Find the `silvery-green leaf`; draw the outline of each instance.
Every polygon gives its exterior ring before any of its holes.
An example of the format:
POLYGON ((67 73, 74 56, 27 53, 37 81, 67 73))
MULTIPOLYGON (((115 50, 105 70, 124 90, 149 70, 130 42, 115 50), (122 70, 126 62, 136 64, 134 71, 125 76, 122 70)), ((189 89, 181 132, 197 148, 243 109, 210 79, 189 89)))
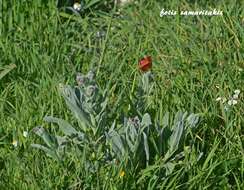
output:
POLYGON ((36 134, 41 137, 48 146, 48 147, 53 148, 57 148, 57 143, 56 139, 47 132, 46 131, 43 127, 34 127, 32 131, 36 134))
POLYGON ((111 127, 112 128, 110 128, 108 133, 113 133, 114 130, 116 125, 116 122, 115 119, 111 127))
POLYGON ((190 128, 194 128, 197 124, 199 121, 199 116, 195 114, 194 115, 193 113, 189 115, 187 119, 187 123, 188 123, 190 128))
POLYGON ((101 106, 101 112, 105 112, 104 111, 106 108, 108 104, 109 99, 107 98, 100 104, 101 106))
POLYGON ((179 120, 176 124, 176 126, 175 126, 172 134, 170 139, 170 143, 171 149, 172 151, 178 148, 178 145, 182 135, 184 127, 184 122, 183 120, 179 120))
POLYGON ((120 137, 120 136, 116 131, 112 131, 109 135, 108 133, 110 141, 112 145, 112 148, 115 153, 117 153, 117 157, 118 156, 124 155, 124 150, 125 152, 122 140, 120 137))
POLYGON ((61 131, 66 135, 70 136, 74 134, 78 134, 78 132, 66 121, 62 119, 50 116, 48 116, 43 119, 47 122, 55 123, 58 124, 61 131))
POLYGON ((152 124, 150 115, 147 113, 145 115, 144 113, 141 124, 143 126, 150 126, 152 124))
POLYGON ((133 152, 135 151, 135 139, 131 138, 131 128, 134 128, 134 126, 127 126, 125 130, 125 134, 126 142, 129 147, 130 151, 133 152))
POLYGON ((148 141, 146 133, 143 132, 144 144, 144 150, 145 150, 147 165, 149 161, 149 150, 148 141))
POLYGON ((82 106, 77 104, 77 99, 75 95, 73 90, 69 87, 66 87, 63 92, 66 103, 70 109, 74 114, 78 120, 79 120, 82 125, 84 131, 86 131, 87 127, 91 126, 90 119, 88 115, 81 107, 82 106))
POLYGON ((59 136, 57 135, 56 137, 59 148, 61 146, 63 146, 68 142, 66 138, 61 136, 59 136))
POLYGON ((92 126, 96 126, 96 119, 93 114, 90 114, 90 118, 92 125, 92 126))
POLYGON ((132 126, 127 128, 130 128, 129 135, 133 142, 135 141, 138 135, 138 133, 135 127, 136 126, 132 126))
POLYGON ((138 149, 141 149, 140 145, 143 143, 142 138, 142 134, 138 134, 138 135, 135 142, 134 143, 134 151, 135 149, 134 153, 138 152, 138 149))
POLYGON ((170 175, 173 171, 175 167, 175 164, 171 162, 167 162, 164 166, 166 170, 166 176, 170 175))
POLYGON ((92 96, 96 93, 97 89, 98 88, 94 85, 91 85, 87 86, 86 90, 86 94, 88 97, 92 96))
POLYGON ((106 119, 106 113, 102 112, 104 113, 99 113, 101 114, 97 115, 96 119, 98 128, 103 127, 105 122, 106 122, 105 117, 106 119))
POLYGON ((87 78, 91 81, 94 80, 95 74, 93 71, 89 71, 87 74, 87 78))
POLYGON ((144 92, 147 93, 149 90, 149 86, 150 88, 149 83, 149 78, 150 72, 147 72, 143 74, 142 79, 142 87, 144 92))
POLYGON ((169 144, 170 148, 169 150, 170 154, 173 154, 178 148, 179 143, 181 139, 184 129, 184 120, 186 116, 186 112, 184 115, 182 112, 178 112, 175 117, 174 125, 173 128, 173 132, 170 138, 169 144))

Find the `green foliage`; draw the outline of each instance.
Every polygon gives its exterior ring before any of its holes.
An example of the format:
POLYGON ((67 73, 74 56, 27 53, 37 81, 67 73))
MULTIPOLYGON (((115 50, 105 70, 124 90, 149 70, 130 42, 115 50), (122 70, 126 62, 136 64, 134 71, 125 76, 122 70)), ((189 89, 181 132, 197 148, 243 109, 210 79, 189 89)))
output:
POLYGON ((136 168, 136 164, 140 165, 140 161, 142 163, 146 161, 148 164, 149 160, 149 148, 148 144, 149 130, 151 123, 152 125, 151 120, 149 114, 145 114, 142 119, 142 121, 140 121, 138 117, 137 117, 130 119, 125 119, 124 123, 121 127, 117 132, 114 125, 112 127, 109 131, 107 135, 107 139, 108 141, 111 145, 114 155, 120 162, 128 162, 126 161, 127 159, 131 166, 132 167, 136 168))
POLYGON ((244 189, 244 174, 243 133, 244 119, 243 88, 244 84, 243 63, 243 41, 244 33, 242 13, 243 9, 242 1, 187 1, 181 2, 173 0, 165 1, 141 0, 117 10, 96 3, 79 16, 65 13, 63 9, 57 9, 55 1, 39 0, 29 0, 21 1, 13 0, 11 1, 1 1, 0 14, 0 73, 10 64, 15 64, 16 68, 7 73, 0 81, 0 189, 117 189, 244 189), (97 132, 95 138, 93 129, 89 127, 87 132, 83 132, 83 125, 73 116, 73 112, 67 110, 64 100, 57 89, 58 83, 73 85, 75 71, 85 72, 96 67, 99 69, 97 73, 98 89, 109 89, 108 102, 109 116, 104 125, 107 134, 115 119, 114 129, 119 135, 125 119, 130 120, 136 117, 141 121, 145 112, 150 115, 151 121, 149 138, 147 138, 149 150, 148 167, 144 147, 141 151, 144 161, 134 171, 130 162, 119 162, 105 134, 97 132), (200 113, 201 121, 196 131, 187 126, 189 115, 185 116, 183 135, 178 145, 178 149, 168 160, 164 159, 169 147, 169 140, 173 132, 174 121, 179 110, 190 113, 200 113), (142 77, 137 67, 138 62, 144 55, 151 55, 153 62, 153 83, 149 84, 152 90, 141 93, 138 89, 142 77), (176 10, 207 10, 216 8, 223 11, 223 16, 175 16, 159 17, 162 8, 176 10), (42 138, 31 133, 32 126, 41 126, 49 135, 54 146, 49 146, 42 138), (54 158, 50 158, 43 150, 34 149, 29 145, 34 142, 49 149, 54 158), (241 90, 236 105, 226 106, 233 97, 233 92, 237 89, 241 90), (226 98, 227 102, 215 101, 220 97, 226 98), (48 115, 47 122, 42 121, 48 115), (26 130, 29 136, 23 135, 26 130), (103 134, 103 138, 99 138, 99 134, 103 134), (49 123, 50 118, 53 122, 49 123))
MULTIPOLYGON (((34 128, 34 132, 43 139, 47 147, 37 144, 31 146, 43 150, 46 154, 59 161, 65 161, 66 159, 64 152, 71 154, 77 154, 72 147, 77 147, 83 154, 83 162, 84 166, 89 172, 96 173, 100 171, 103 164, 112 163, 114 159, 120 163, 118 167, 122 166, 132 173, 136 174, 151 164, 154 164, 158 158, 163 159, 163 167, 166 171, 164 177, 166 177, 173 172, 176 164, 180 160, 185 156, 183 151, 186 138, 191 129, 195 128, 198 123, 199 117, 195 114, 189 115, 186 113, 179 112, 175 115, 173 125, 169 121, 169 113, 165 114, 161 128, 152 123, 151 117, 148 113, 144 114, 140 120, 138 116, 131 118, 124 118, 124 122, 121 126, 117 121, 112 118, 108 119, 109 111, 107 107, 107 93, 99 89, 94 79, 94 74, 90 71, 87 75, 77 74, 77 80, 78 86, 72 87, 68 85, 65 86, 61 85, 60 89, 67 104, 71 111, 78 121, 78 126, 77 130, 65 120, 48 116, 43 119, 48 122, 58 124, 64 136, 61 137, 48 134, 42 127, 34 128), (112 127, 108 129, 109 121, 113 120, 112 127), (164 150, 161 149, 164 145, 164 150)), ((139 90, 146 93, 150 87, 150 80, 151 74, 146 73, 142 75, 142 81, 139 86, 139 90)), ((139 99, 145 104, 146 96, 139 99)))

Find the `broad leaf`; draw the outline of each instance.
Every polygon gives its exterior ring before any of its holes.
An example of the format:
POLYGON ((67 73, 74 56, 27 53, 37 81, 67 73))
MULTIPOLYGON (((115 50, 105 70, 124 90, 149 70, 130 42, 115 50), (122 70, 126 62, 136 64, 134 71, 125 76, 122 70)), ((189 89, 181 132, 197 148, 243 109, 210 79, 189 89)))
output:
POLYGON ((149 149, 148 142, 147 134, 143 132, 144 144, 144 148, 146 156, 147 166, 149 161, 149 155, 150 157, 149 153, 149 149))
POLYGON ((187 121, 188 124, 190 128, 192 128, 196 127, 196 126, 199 121, 199 116, 197 114, 193 114, 193 113, 189 115, 186 121, 187 121))
POLYGON ((56 137, 51 136, 43 127, 35 127, 32 131, 36 134, 41 137, 48 146, 48 147, 56 149, 58 145, 57 142, 58 141, 54 138, 56 137))
POLYGON ((78 134, 78 132, 66 121, 62 119, 50 116, 48 116, 43 119, 47 122, 49 122, 58 124, 60 129, 65 135, 70 136, 74 134, 78 134))

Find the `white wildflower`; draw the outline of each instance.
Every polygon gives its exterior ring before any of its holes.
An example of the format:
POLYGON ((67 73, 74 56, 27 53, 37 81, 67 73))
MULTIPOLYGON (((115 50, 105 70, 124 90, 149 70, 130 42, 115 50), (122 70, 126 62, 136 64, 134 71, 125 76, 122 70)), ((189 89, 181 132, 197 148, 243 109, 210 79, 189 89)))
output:
POLYGON ((217 100, 215 101, 224 103, 228 100, 224 97, 219 97, 215 99, 217 100))
POLYGON ((239 96, 238 94, 234 94, 233 97, 233 99, 237 100, 239 96))
POLYGON ((23 135, 26 139, 28 136, 28 132, 27 131, 23 131, 23 135))
POLYGON ((215 100, 217 101, 221 101, 222 99, 222 97, 219 97, 215 100))
POLYGON ((234 91, 234 94, 239 95, 241 91, 238 89, 234 91))
POLYGON ((241 91, 238 89, 234 91, 234 95, 232 96, 232 100, 233 99, 237 100, 239 97, 239 95, 241 91))
POLYGON ((77 11, 81 11, 81 4, 79 3, 74 3, 73 8, 77 11))
POLYGON ((237 104, 237 100, 231 99, 228 101, 228 105, 233 106, 231 105, 236 105, 237 104))

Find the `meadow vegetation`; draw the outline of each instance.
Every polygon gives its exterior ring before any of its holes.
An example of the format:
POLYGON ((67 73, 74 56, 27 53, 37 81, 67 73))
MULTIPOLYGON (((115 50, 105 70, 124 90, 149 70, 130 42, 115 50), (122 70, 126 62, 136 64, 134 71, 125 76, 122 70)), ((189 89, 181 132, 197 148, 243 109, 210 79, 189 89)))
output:
POLYGON ((244 80, 244 56, 243 45, 244 31, 243 2, 239 1, 165 1, 144 0, 129 4, 119 9, 112 3, 95 2, 84 8, 81 15, 62 9, 58 9, 55 1, 39 0, 1 1, 0 45, 0 189, 158 189, 244 189, 244 106, 243 102, 244 80), (186 16, 180 15, 159 17, 162 8, 170 10, 206 10, 215 8, 223 11, 223 16, 186 16), (141 72, 137 62, 145 56, 152 56, 152 68, 147 72, 141 72))

